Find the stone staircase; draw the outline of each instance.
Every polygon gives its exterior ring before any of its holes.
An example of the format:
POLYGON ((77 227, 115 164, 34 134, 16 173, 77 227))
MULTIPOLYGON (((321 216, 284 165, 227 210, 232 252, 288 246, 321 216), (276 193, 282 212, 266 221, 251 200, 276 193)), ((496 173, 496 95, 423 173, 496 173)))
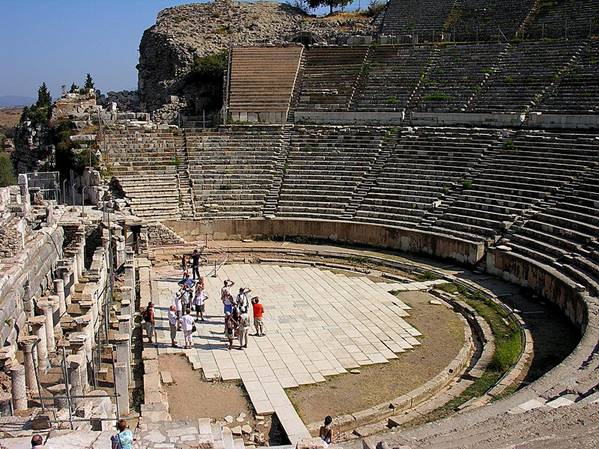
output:
POLYGON ((285 47, 233 47, 231 51, 231 72, 229 77, 228 109, 232 122, 286 123, 303 51, 303 45, 285 47))
POLYGON ((359 209, 368 193, 375 184, 387 162, 399 137, 399 130, 395 129, 389 129, 385 137, 381 143, 381 148, 377 158, 363 178, 362 182, 357 186, 350 202, 347 206, 342 216, 343 219, 350 220, 354 218, 357 211, 359 209))
POLYGON ((270 190, 266 196, 263 213, 265 217, 274 217, 278 207, 280 195, 281 187, 283 183, 283 179, 288 167, 288 160, 291 144, 291 135, 293 131, 291 127, 285 127, 282 134, 282 143, 281 148, 275 159, 275 174, 274 174, 270 190))
POLYGON ((189 160, 187 148, 188 148, 186 130, 183 130, 184 145, 177 151, 177 154, 181 163, 177 168, 179 181, 179 205, 182 217, 194 219, 195 215, 195 203, 193 195, 193 183, 190 176, 189 169, 189 160))

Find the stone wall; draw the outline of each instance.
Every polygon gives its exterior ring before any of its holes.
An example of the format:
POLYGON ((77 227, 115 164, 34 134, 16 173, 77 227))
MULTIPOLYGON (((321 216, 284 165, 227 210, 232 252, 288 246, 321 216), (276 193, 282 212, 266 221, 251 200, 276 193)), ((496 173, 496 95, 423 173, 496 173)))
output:
POLYGON ((44 228, 28 242, 25 250, 13 258, 8 263, 4 261, 0 264, 2 268, 2 275, 0 279, 0 323, 13 323, 9 326, 3 325, 0 332, 0 347, 8 341, 14 343, 17 337, 17 331, 23 329, 26 318, 25 309, 31 307, 29 299, 52 287, 52 274, 62 256, 62 246, 64 238, 63 228, 56 226, 44 228))
POLYGON ((547 299, 560 309, 563 313, 575 326, 583 331, 588 321, 588 314, 587 305, 581 294, 582 288, 556 270, 548 266, 544 266, 534 261, 511 252, 495 248, 489 248, 486 258, 487 271, 508 281, 531 289, 540 296, 547 299))
POLYGON ((452 236, 430 232, 397 227, 338 221, 298 220, 272 219, 274 220, 216 220, 210 223, 204 223, 197 221, 168 221, 163 223, 183 238, 190 237, 195 238, 208 234, 216 239, 263 238, 284 238, 289 239, 297 237, 342 243, 366 245, 449 259, 472 265, 478 262, 484 255, 484 244, 465 241, 452 236))

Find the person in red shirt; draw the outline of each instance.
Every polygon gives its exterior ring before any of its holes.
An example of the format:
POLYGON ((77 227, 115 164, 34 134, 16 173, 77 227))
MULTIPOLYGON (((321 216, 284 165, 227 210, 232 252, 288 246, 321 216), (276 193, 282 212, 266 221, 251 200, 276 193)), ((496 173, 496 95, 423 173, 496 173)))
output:
POLYGON ((253 297, 252 300, 253 308, 254 324, 256 331, 256 336, 265 336, 264 328, 263 319, 264 310, 263 306, 259 301, 259 297, 253 297))

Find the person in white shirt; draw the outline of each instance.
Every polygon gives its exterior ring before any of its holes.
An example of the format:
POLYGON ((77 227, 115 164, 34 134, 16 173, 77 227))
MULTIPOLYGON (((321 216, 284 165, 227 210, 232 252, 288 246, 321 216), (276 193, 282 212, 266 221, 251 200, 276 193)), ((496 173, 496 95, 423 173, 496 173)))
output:
POLYGON ((167 314, 168 318, 169 326, 171 341, 171 347, 177 347, 176 340, 176 336, 177 330, 179 326, 179 316, 174 305, 171 305, 167 314))
POLYGON ((234 285, 234 282, 230 280, 225 280, 223 286, 221 290, 221 299, 224 306, 224 310, 225 316, 227 312, 231 313, 233 308, 233 299, 230 287, 234 285))
POLYGON ((246 288, 240 288, 236 300, 236 304, 241 314, 246 313, 248 312, 249 306, 248 293, 250 293, 252 289, 246 288))
POLYGON ((184 349, 192 349, 192 340, 193 332, 195 327, 195 323, 194 319, 191 315, 191 309, 187 308, 184 315, 181 319, 181 324, 183 331, 184 335, 185 343, 184 349))
POLYGON ((238 333, 239 343, 239 349, 247 348, 248 337, 249 333, 250 325, 250 319, 248 313, 241 313, 239 321, 238 333))
POLYGON ((202 285, 198 283, 195 293, 193 303, 195 308, 196 314, 196 321, 200 320, 204 321, 205 302, 209 298, 205 290, 202 285))
MULTIPOLYGON (((184 291, 180 290, 176 293, 174 301, 174 305, 176 312, 177 318, 181 318, 183 314, 182 312, 183 310, 183 292, 184 291)), ((180 329, 181 331, 181 323, 179 319, 177 327, 179 331, 180 329)))

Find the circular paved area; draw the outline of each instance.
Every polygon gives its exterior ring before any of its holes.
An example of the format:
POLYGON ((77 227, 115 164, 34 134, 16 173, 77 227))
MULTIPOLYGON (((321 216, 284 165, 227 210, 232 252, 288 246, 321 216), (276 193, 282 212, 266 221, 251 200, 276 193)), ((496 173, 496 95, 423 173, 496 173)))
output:
MULTIPOLYGON (((223 266, 216 277, 206 278, 206 284, 210 298, 207 304, 207 321, 198 325, 198 331, 194 338, 194 349, 184 351, 196 369, 201 368, 206 379, 242 380, 257 414, 276 413, 292 442, 308 433, 284 391, 285 388, 325 381, 325 376, 340 374, 363 365, 387 362, 399 353, 419 345, 417 338, 421 333, 404 320, 410 308, 389 292, 395 290, 421 290, 441 281, 417 282, 406 284, 375 282, 365 276, 346 275, 309 267, 295 267, 272 265, 231 264, 223 266), (220 289, 225 278, 236 282, 232 292, 243 286, 253 289, 251 295, 259 296, 265 308, 266 337, 251 337, 247 350, 227 350, 223 332, 223 308, 220 299, 220 289)), ((154 268, 153 296, 157 307, 157 327, 159 350, 165 353, 175 353, 183 350, 171 348, 166 313, 173 301, 180 272, 169 267, 154 268)))

